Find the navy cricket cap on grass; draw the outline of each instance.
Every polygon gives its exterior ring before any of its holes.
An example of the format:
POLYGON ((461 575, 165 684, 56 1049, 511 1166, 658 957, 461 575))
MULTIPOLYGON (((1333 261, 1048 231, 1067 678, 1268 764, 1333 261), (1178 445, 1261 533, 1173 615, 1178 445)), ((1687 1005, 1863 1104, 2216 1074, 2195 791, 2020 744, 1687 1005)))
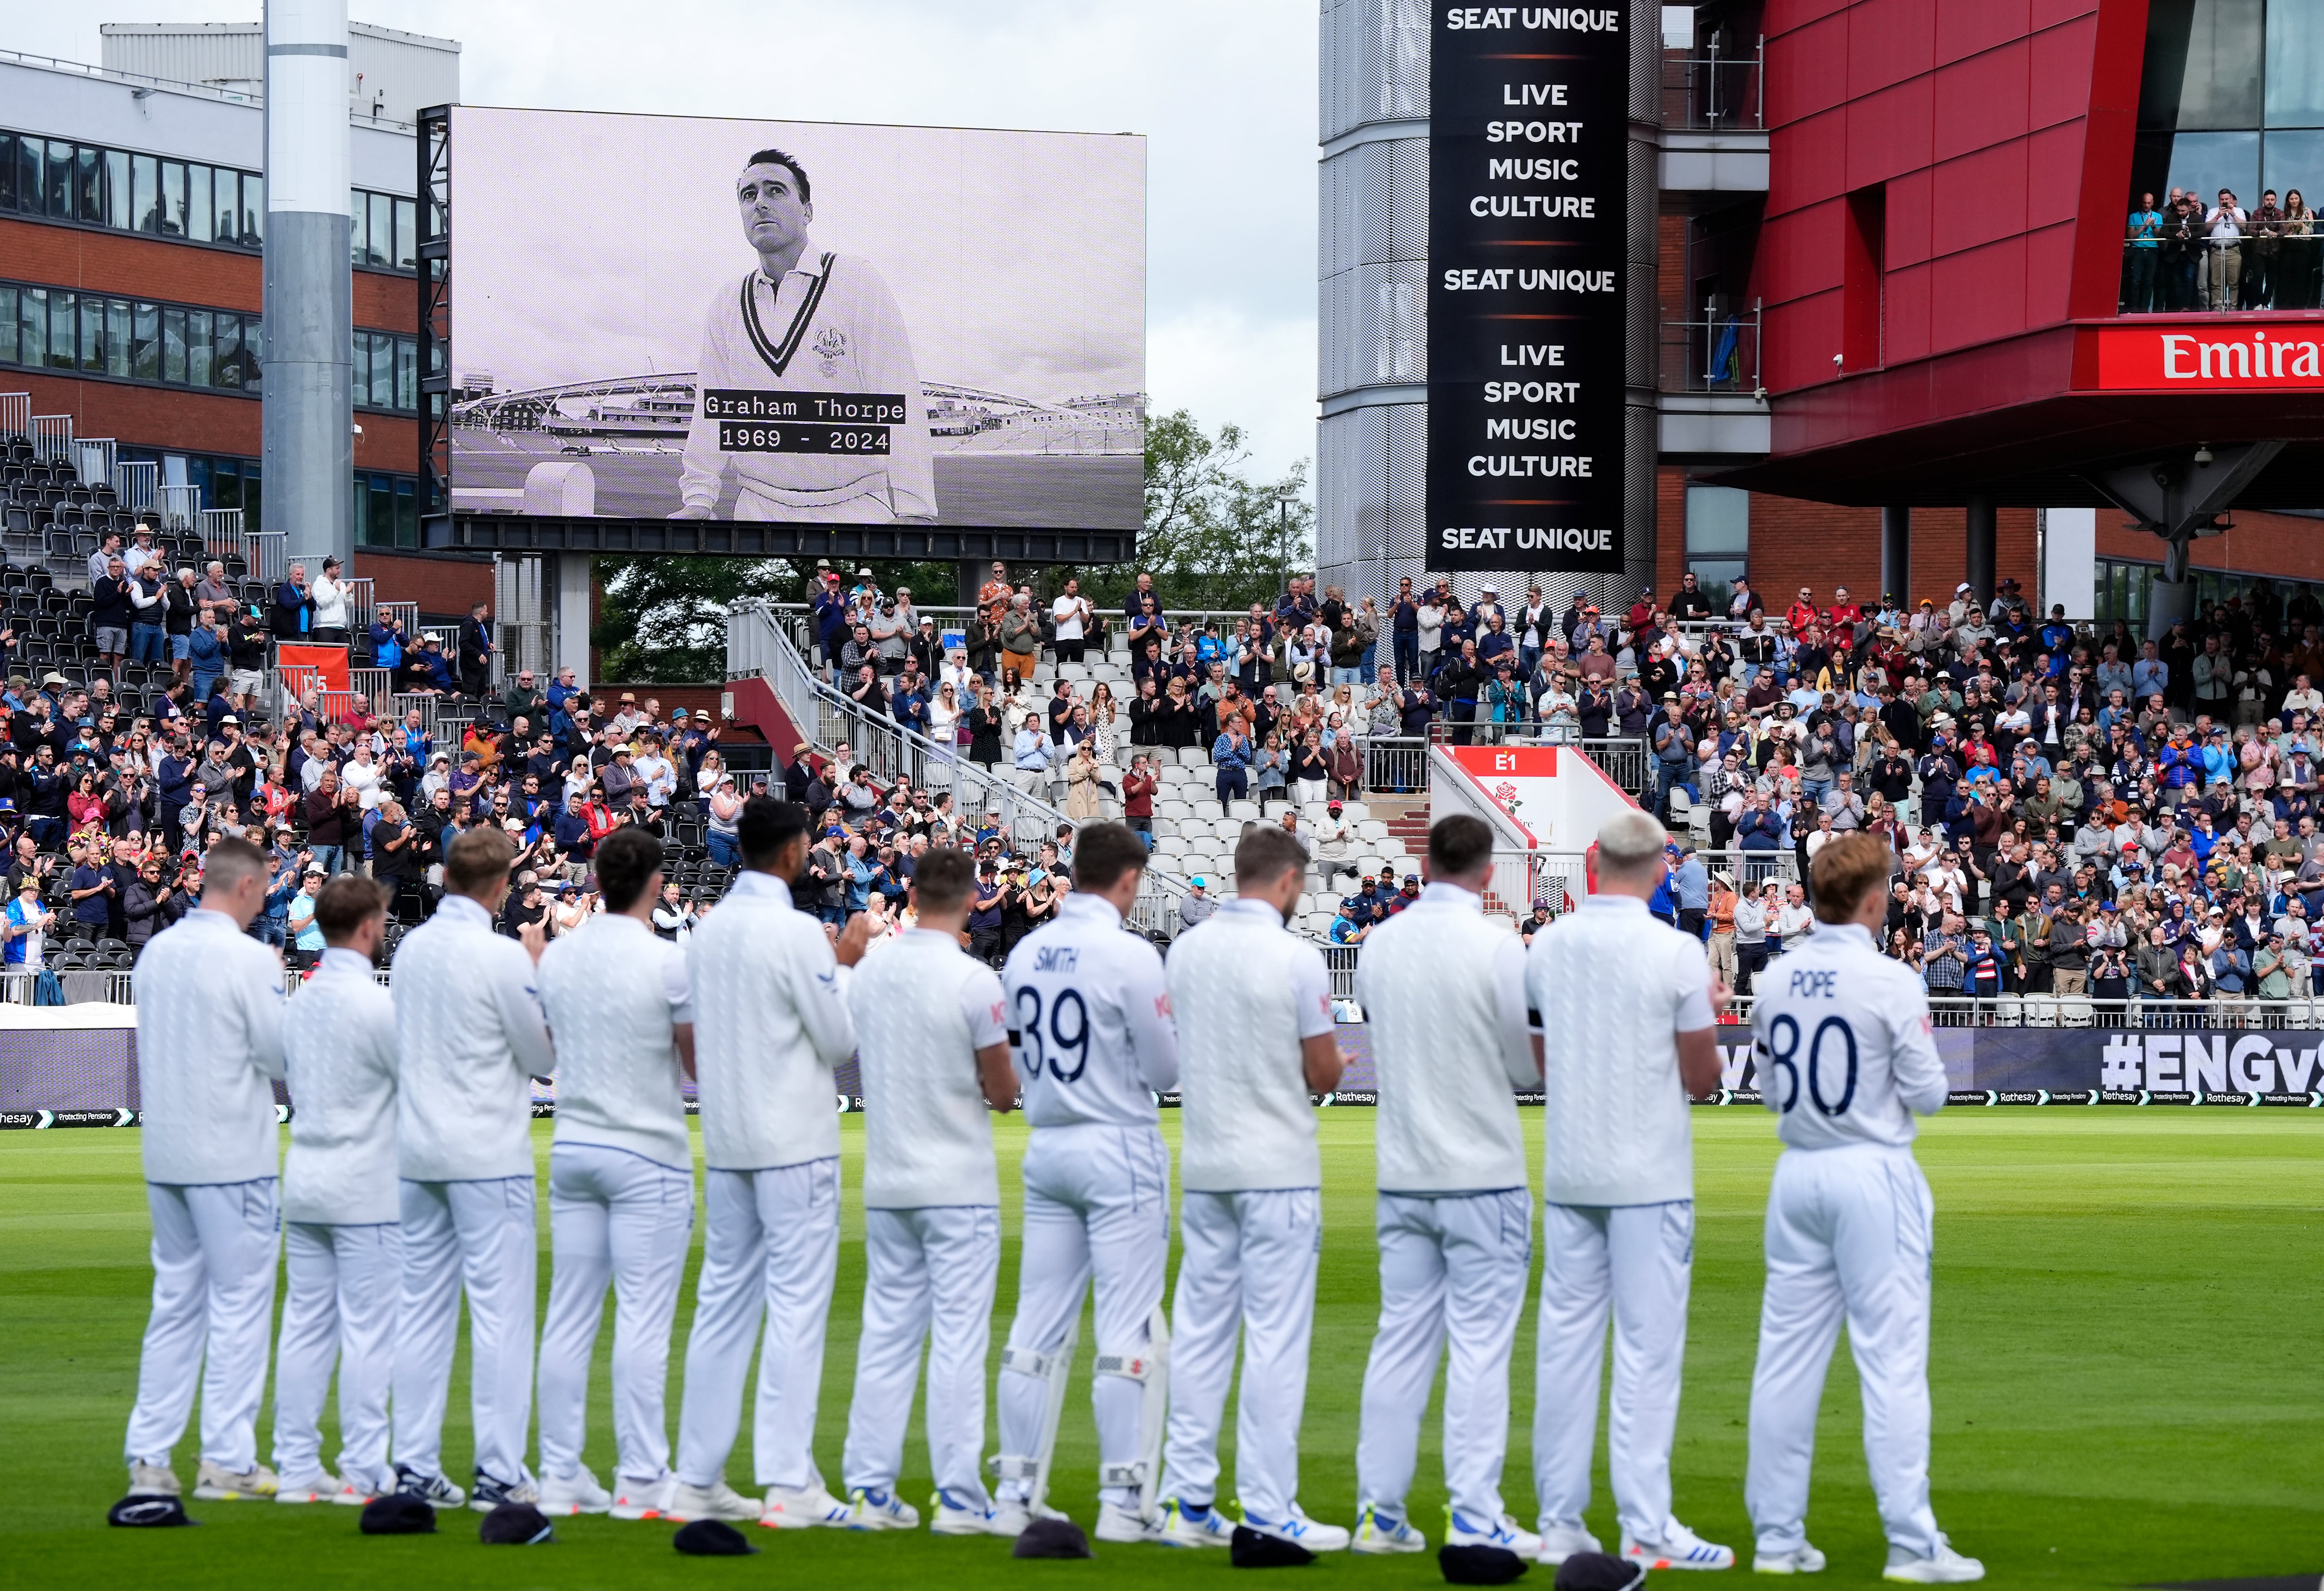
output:
POLYGON ((1444 1581, 1455 1585, 1493 1586, 1508 1584, 1525 1574, 1530 1567, 1525 1559, 1507 1549, 1484 1545, 1455 1545, 1448 1543, 1440 1548, 1437 1557, 1444 1581))
POLYGON ((741 1556, 753 1554, 761 1550, 732 1525, 715 1519, 697 1519, 686 1524, 674 1534, 673 1546, 680 1553, 696 1556, 741 1556))
POLYGON ((1643 1585, 1647 1574, 1644 1565, 1600 1551, 1571 1553, 1558 1568, 1554 1591, 1630 1591, 1643 1585))
POLYGON ((361 1532, 367 1535, 433 1533, 437 1528, 435 1511, 423 1498, 392 1494, 375 1497, 364 1505, 358 1523, 361 1532))
POLYGON ((193 1526, 198 1522, 188 1516, 179 1496, 164 1494, 140 1494, 124 1497, 108 1510, 106 1517, 109 1526, 130 1528, 163 1528, 193 1526))
POLYGON ((553 1528, 549 1520, 538 1508, 521 1503, 503 1503, 485 1515, 479 1528, 480 1540, 485 1544, 539 1544, 555 1541, 553 1528))
POLYGON ((1089 1559, 1094 1557, 1087 1538, 1080 1527, 1068 1519, 1035 1519, 1016 1539, 1011 1556, 1020 1559, 1089 1559))
POLYGON ((1236 1568, 1259 1568, 1303 1566, 1314 1560, 1314 1553, 1295 1542, 1239 1524, 1233 1530, 1230 1543, 1231 1563, 1236 1568))

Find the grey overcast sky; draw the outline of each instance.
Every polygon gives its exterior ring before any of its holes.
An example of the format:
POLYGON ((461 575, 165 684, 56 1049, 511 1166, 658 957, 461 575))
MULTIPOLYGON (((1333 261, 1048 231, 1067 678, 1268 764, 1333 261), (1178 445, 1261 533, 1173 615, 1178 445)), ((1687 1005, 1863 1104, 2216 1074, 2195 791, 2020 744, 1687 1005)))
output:
MULTIPOLYGON (((631 0, 353 0, 352 19, 462 42, 462 97, 466 103, 696 115, 1140 133, 1148 135, 1148 389, 1159 408, 1187 407, 1208 429, 1231 421, 1250 432, 1256 466, 1272 475, 1313 456, 1314 434, 1317 9, 1313 0, 989 0, 972 5, 929 0, 666 0, 644 7, 631 0)), ((95 63, 100 22, 254 22, 258 0, 103 0, 87 9, 47 0, 0 0, 0 48, 95 63)), ((541 195, 544 209, 567 208, 573 195, 541 195)))

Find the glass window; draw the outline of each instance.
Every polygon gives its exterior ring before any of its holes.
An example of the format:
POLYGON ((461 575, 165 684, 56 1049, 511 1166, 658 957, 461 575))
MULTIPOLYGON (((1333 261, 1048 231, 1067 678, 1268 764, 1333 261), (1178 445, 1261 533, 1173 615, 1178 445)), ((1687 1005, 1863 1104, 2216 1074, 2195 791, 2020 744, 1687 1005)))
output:
POLYGON ((46 289, 26 286, 18 291, 18 353, 20 364, 29 366, 45 365, 49 314, 46 289))
POLYGON ((419 545, 416 481, 407 477, 399 477, 396 484, 396 516, 395 546, 415 549, 419 545))
POLYGON ((2261 120, 2262 0, 2151 0, 2138 125, 2157 129, 2190 130, 2256 127, 2261 120))
POLYGON ((370 523, 374 544, 392 547, 394 543, 393 477, 382 474, 374 474, 369 476, 370 523))
POLYGON ((418 347, 416 339, 400 337, 396 341, 394 407, 401 411, 416 412, 419 406, 418 364, 418 347))
POLYGON ((386 409, 394 407, 394 338, 391 333, 370 333, 371 356, 370 401, 373 406, 386 409))
POLYGON ((415 201, 406 199, 395 199, 394 203, 395 228, 395 243, 394 264, 401 270, 415 270, 417 264, 417 231, 415 201))
POLYGON ((158 195, 158 162, 155 156, 138 154, 131 156, 131 206, 134 229, 156 234, 162 228, 158 195))
POLYGON ((131 187, 128 170, 129 157, 124 151, 104 151, 105 174, 106 226, 117 229, 128 229, 132 227, 131 213, 131 187))
POLYGON ((378 268, 388 268, 395 259, 393 198, 390 195, 373 193, 368 196, 369 228, 367 242, 369 264, 378 268))
POLYGON ((52 140, 46 145, 46 164, 44 212, 52 218, 70 219, 72 212, 72 149, 69 144, 52 140))
POLYGON ((365 195, 362 190, 351 190, 349 207, 351 224, 349 248, 351 265, 360 266, 365 263, 367 245, 366 241, 368 217, 368 208, 365 195))
POLYGON ((0 363, 14 364, 16 360, 18 304, 16 288, 0 284, 0 363))
POLYGON ((160 341, 160 310, 154 303, 142 302, 134 305, 132 343, 132 375, 141 380, 160 380, 161 376, 160 341))
POLYGON ((2312 210, 2319 195, 2324 195, 2324 129, 2292 132, 2270 132, 2264 135, 2265 183, 2282 196, 2291 189, 2303 190, 2303 200, 2312 210))
POLYGON ((351 402, 359 404, 365 402, 369 379, 368 369, 369 343, 366 336, 361 329, 351 333, 350 372, 351 402))
POLYGON ((239 389, 242 384, 242 317, 221 312, 215 316, 213 344, 213 384, 222 388, 239 389))
POLYGON ((2309 0, 2277 0, 2268 7, 2265 28, 2265 122, 2268 126, 2324 126, 2324 72, 2319 72, 2319 63, 2324 63, 2324 12, 2309 0))
POLYGON ((356 546, 370 545, 368 524, 368 498, 367 478, 364 472, 355 470, 351 476, 351 500, 352 540, 356 546))
POLYGON ((2259 134, 2252 131, 2141 134, 2137 141, 2138 185, 2162 194, 2173 186, 2198 193, 2207 206, 2215 204, 2218 188, 2231 188, 2246 208, 2256 206, 2259 189, 2259 134))
POLYGON ((172 306, 161 311, 162 355, 161 380, 174 384, 184 384, 188 378, 187 310, 172 306))
POLYGON ((49 367, 70 369, 75 368, 77 347, 76 319, 77 295, 70 291, 52 289, 49 295, 49 367))
POLYGON ((127 378, 132 373, 131 303, 126 300, 110 299, 105 303, 106 375, 127 378))
POLYGON ((0 133, 0 211, 14 210, 17 207, 16 140, 13 134, 0 133))
POLYGON ((258 317, 245 317, 243 340, 244 385, 245 391, 254 395, 260 394, 263 384, 264 342, 263 319, 258 317))
POLYGON ((42 208, 42 144, 41 139, 20 137, 15 141, 14 161, 15 164, 14 190, 16 208, 23 212, 38 214, 42 208))
POLYGON ((1687 566, 1715 608, 1722 606, 1731 595, 1732 581, 1747 572, 1749 535, 1749 493, 1741 489, 1689 485, 1685 503, 1685 548, 1687 566))
POLYGON ((74 218, 86 224, 103 225, 105 221, 102 150, 83 145, 76 151, 74 218))
POLYGON ((221 458, 214 462, 212 475, 212 499, 207 505, 225 511, 241 507, 242 487, 239 461, 221 458))
POLYGON ((208 242, 212 240, 215 212, 213 201, 213 169, 206 165, 195 164, 188 167, 189 191, 187 208, 187 236, 192 240, 208 242))
POLYGON ((240 241, 245 247, 262 247, 264 235, 265 206, 263 178, 258 175, 245 172, 241 175, 242 228, 240 241))
POLYGON ((237 172, 219 168, 216 172, 214 206, 217 217, 214 236, 220 243, 233 244, 239 242, 239 208, 236 197, 237 172))
POLYGON ((187 168, 183 162, 164 161, 160 164, 160 197, 162 223, 160 229, 162 235, 182 236, 186 231, 186 202, 187 168))
POLYGON ((189 310, 187 313, 187 382, 194 387, 208 387, 214 384, 214 369, 212 360, 213 313, 205 310, 189 310))
POLYGON ((79 368, 85 372, 104 375, 106 365, 105 345, 106 301, 101 297, 88 294, 81 299, 79 309, 79 368))

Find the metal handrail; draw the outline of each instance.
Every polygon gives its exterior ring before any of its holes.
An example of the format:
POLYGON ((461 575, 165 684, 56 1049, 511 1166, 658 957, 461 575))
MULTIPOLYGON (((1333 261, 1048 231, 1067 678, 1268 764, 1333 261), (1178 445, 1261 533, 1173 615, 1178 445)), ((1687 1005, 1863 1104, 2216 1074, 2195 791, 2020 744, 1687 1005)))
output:
POLYGON ((2123 270, 2117 314, 2224 314, 2312 310, 2324 306, 2324 282, 2318 282, 2319 267, 2324 264, 2324 231, 2303 234, 2245 235, 2232 239, 2205 237, 2186 242, 2160 238, 2148 242, 2126 237, 2122 245, 2123 270), (2238 250, 2238 276, 2233 302, 2218 302, 2223 258, 2229 248, 2238 250), (2255 279, 2267 282, 2267 302, 2245 307, 2240 299, 2255 279), (2192 277, 2173 277, 2177 265, 2188 261, 2190 243, 2195 249, 2192 277), (2132 265, 2151 261, 2145 282, 2132 282, 2132 265), (2271 263, 2255 273, 2255 260, 2262 256, 2271 263), (2255 246, 2269 245, 2264 256, 2255 254, 2255 246), (2145 303, 2134 301, 2144 293, 2145 303))
POLYGON ((1725 50, 1715 33, 1701 55, 1673 52, 1664 54, 1662 117, 1664 126, 1699 131, 1760 130, 1765 127, 1762 88, 1765 79, 1765 44, 1763 37, 1746 53, 1725 50))
POLYGON ((1660 391, 1677 393, 1725 393, 1748 395, 1764 402, 1766 396, 1762 379, 1763 305, 1755 300, 1750 310, 1720 315, 1714 301, 1706 301, 1702 319, 1663 321, 1660 391))

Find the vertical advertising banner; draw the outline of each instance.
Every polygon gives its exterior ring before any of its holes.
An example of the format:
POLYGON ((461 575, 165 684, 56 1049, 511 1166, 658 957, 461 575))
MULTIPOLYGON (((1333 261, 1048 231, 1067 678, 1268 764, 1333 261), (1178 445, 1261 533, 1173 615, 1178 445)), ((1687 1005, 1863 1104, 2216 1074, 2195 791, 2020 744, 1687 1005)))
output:
POLYGON ((1428 569, 1617 573, 1622 569, 1628 51, 1624 11, 1608 5, 1438 6, 1431 17, 1428 569))

